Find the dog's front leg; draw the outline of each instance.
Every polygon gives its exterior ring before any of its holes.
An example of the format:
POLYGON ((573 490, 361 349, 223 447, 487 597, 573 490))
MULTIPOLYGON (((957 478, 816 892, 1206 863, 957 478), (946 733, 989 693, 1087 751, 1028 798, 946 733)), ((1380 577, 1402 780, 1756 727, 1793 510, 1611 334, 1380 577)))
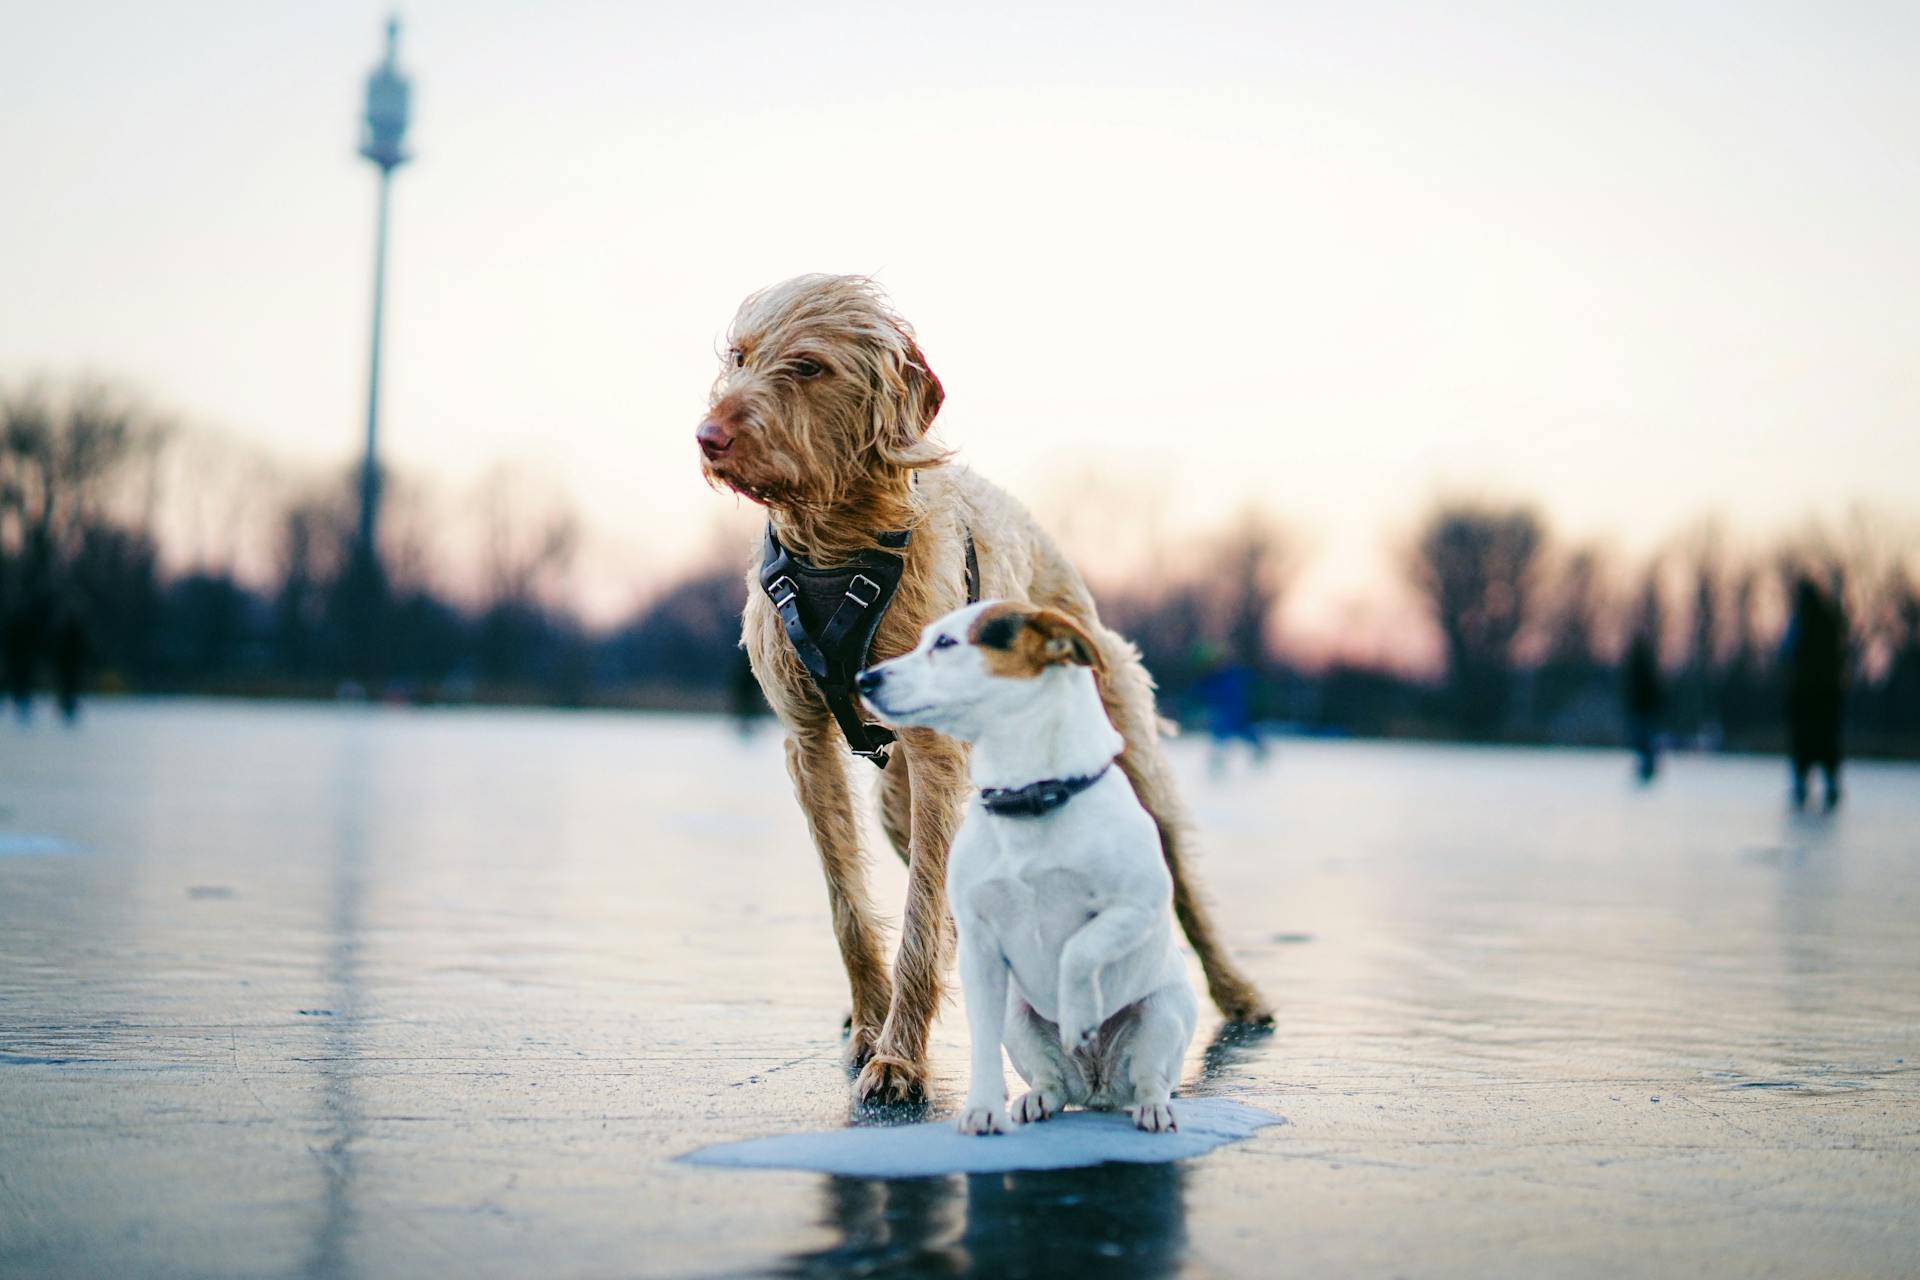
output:
POLYGON ((1068 1051, 1092 1051, 1101 1025, 1120 1008, 1103 989, 1103 975, 1130 954, 1139 951, 1154 934, 1154 915, 1140 908, 1117 904, 1100 912, 1069 938, 1060 954, 1058 1000, 1061 1042, 1068 1051))
POLYGON ((909 882, 894 973, 892 1003, 875 1052, 855 1084, 856 1101, 886 1103, 907 1101, 923 1093, 926 1076, 925 1056, 929 1026, 939 1004, 941 975, 953 933, 946 901, 945 876, 947 856, 960 819, 966 786, 966 750, 951 739, 924 729, 902 729, 891 768, 907 768, 911 795, 909 882))
POLYGON ((970 928, 961 928, 959 966, 971 1045, 971 1070, 967 1098, 956 1124, 962 1134, 1005 1133, 1008 1125, 1002 1047, 1007 1004, 1008 968, 996 941, 977 922, 970 928))
POLYGON ((789 771, 825 873, 835 934, 851 987, 852 1015, 844 1057, 849 1066, 862 1066, 872 1057, 891 1004, 891 985, 884 963, 880 930, 870 901, 849 783, 844 743, 830 725, 796 729, 786 742, 789 771))

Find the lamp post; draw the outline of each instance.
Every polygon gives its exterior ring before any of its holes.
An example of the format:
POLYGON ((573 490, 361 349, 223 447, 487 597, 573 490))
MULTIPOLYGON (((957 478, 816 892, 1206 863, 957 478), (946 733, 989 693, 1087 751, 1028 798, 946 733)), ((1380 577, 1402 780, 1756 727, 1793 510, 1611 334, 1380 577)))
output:
POLYGON ((387 24, 385 58, 367 78, 360 154, 380 167, 365 449, 362 469, 357 554, 364 557, 368 570, 378 570, 376 539, 380 478, 377 460, 377 438, 390 180, 394 169, 411 158, 403 146, 410 115, 411 85, 397 67, 398 19, 393 17, 387 24))

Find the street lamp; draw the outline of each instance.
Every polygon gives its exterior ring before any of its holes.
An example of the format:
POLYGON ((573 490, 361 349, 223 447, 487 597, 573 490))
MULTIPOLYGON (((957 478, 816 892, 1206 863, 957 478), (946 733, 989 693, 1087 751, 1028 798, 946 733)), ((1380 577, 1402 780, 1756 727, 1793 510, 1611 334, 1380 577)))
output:
POLYGON ((386 27, 387 42, 384 59, 367 78, 360 154, 380 168, 365 450, 362 470, 357 555, 364 557, 366 570, 377 573, 378 559, 375 541, 380 480, 376 455, 390 179, 394 169, 411 158, 403 145, 410 114, 411 85, 397 65, 398 18, 391 18, 386 27))

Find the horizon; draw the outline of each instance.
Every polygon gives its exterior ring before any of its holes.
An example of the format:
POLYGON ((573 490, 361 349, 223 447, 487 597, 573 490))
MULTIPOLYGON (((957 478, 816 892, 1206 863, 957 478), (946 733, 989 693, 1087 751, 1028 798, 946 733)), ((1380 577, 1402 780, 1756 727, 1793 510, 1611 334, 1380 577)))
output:
MULTIPOLYGON (((607 14, 429 3, 405 11, 400 61, 416 86, 415 162, 396 175, 382 460, 451 494, 515 464, 570 492, 595 535, 575 586, 601 619, 699 562, 739 509, 701 484, 692 439, 732 307, 751 289, 810 269, 874 272, 912 323, 950 395, 938 431, 959 453, 1058 527, 1092 482, 1184 537, 1251 503, 1301 535, 1311 551, 1283 609, 1282 633, 1308 649, 1365 631, 1388 644, 1406 615, 1393 550, 1438 495, 1465 491, 1536 503, 1565 542, 1604 539, 1636 559, 1711 517, 1748 542, 1868 505, 1908 522, 1920 508, 1920 253, 1909 228, 1920 224, 1920 13, 1864 4, 1802 17, 1719 6, 1544 14, 1495 6, 1468 18, 1384 5, 1320 15, 1207 5, 1175 24, 1007 10, 903 25, 884 11, 607 14)), ((16 11, 13 72, 0 87, 0 159, 28 197, 0 207, 0 240, 34 247, 0 263, 0 379, 94 371, 294 469, 349 466, 363 430, 374 172, 352 152, 361 81, 379 55, 386 5, 310 11, 202 4, 197 21, 111 4, 16 11)), ((1067 537, 1095 582, 1116 569, 1067 537)))

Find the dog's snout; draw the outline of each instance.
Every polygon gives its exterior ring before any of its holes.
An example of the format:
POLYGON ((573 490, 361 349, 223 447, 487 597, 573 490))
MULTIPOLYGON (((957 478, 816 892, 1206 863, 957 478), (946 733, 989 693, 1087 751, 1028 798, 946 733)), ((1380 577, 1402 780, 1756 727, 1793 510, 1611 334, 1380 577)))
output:
POLYGON ((875 668, 862 671, 856 678, 855 684, 859 692, 864 695, 870 695, 879 689, 885 678, 885 671, 875 668))
POLYGON ((703 453, 708 459, 715 459, 727 453, 734 441, 734 434, 725 423, 714 418, 707 418, 697 427, 696 438, 703 453))

